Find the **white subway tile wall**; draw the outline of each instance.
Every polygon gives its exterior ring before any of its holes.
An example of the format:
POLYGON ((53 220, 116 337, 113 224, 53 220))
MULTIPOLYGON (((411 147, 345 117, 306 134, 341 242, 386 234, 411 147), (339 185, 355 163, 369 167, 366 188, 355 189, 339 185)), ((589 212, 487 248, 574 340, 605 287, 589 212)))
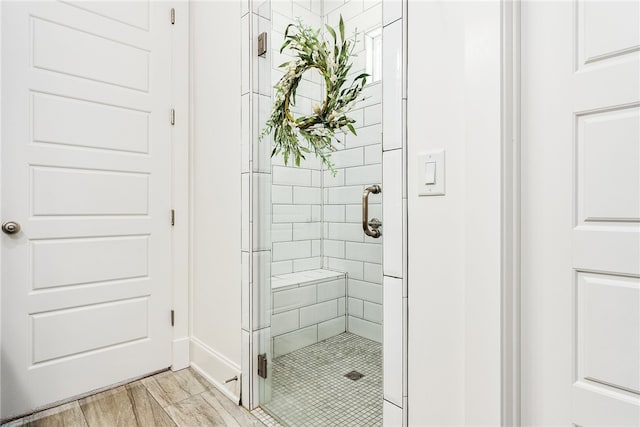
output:
POLYGON ((320 323, 338 317, 337 299, 319 303, 317 303, 311 306, 301 308, 299 311, 300 325, 302 327, 320 323))
POLYGON ((338 279, 325 282, 317 284, 317 298, 318 302, 321 302, 329 300, 338 299, 344 298, 346 293, 346 282, 342 279, 338 279))
POLYGON ((272 277, 272 302, 273 314, 271 318, 271 331, 273 344, 274 358, 339 334, 346 331, 346 312, 345 308, 346 286, 346 278, 344 274, 320 269, 279 275, 272 277))
POLYGON ((382 342, 382 325, 377 323, 368 321, 354 316, 349 316, 348 321, 348 327, 350 332, 355 334, 378 342, 382 342))
POLYGON ((272 336, 276 336, 299 329, 299 314, 298 310, 291 310, 281 313, 272 315, 272 321, 271 332, 272 336))
POLYGON ((316 343, 318 342, 317 325, 314 325, 306 328, 298 329, 289 333, 273 337, 273 356, 277 357, 316 343))
MULTIPOLYGON (((347 331, 381 342, 382 338, 382 238, 376 239, 364 235, 362 228, 362 196, 364 188, 370 185, 382 183, 382 85, 378 82, 368 84, 362 94, 363 100, 359 101, 350 115, 355 119, 357 135, 347 134, 345 143, 332 157, 337 169, 336 179, 325 173, 323 194, 325 230, 323 245, 324 265, 328 268, 347 272, 347 303, 346 307, 347 331)), ((345 34, 352 34, 357 30, 359 41, 351 72, 353 76, 365 71, 366 57, 364 35, 373 30, 379 30, 382 22, 382 1, 367 0, 363 1, 325 1, 325 24, 336 26, 341 15, 345 21, 345 34)), ((369 216, 382 220, 381 197, 372 194, 369 198, 369 216)))
POLYGON ((320 256, 315 256, 311 258, 297 259, 293 261, 293 270, 298 272, 321 268, 322 260, 320 256))
POLYGON ((288 260, 286 261, 276 262, 272 262, 272 273, 275 277, 275 275, 279 275, 291 273, 293 272, 293 262, 292 260, 288 260))
POLYGON ((344 316, 344 307, 340 305, 340 302, 338 302, 339 311, 342 310, 342 315, 334 319, 323 322, 318 324, 318 342, 332 337, 342 333, 346 331, 346 320, 344 316))
POLYGON ((269 305, 271 298, 270 292, 271 264, 271 251, 255 251, 252 253, 253 259, 252 265, 253 277, 253 308, 254 312, 253 317, 253 329, 257 330, 268 327, 270 323, 270 317, 271 311, 269 305))
MULTIPOLYGON (((369 83, 349 115, 356 120, 357 135, 341 135, 338 150, 331 155, 337 171, 333 175, 312 155, 302 161, 300 167, 285 164, 280 156, 271 158, 271 201, 272 305, 273 315, 271 322, 274 356, 281 355, 347 330, 381 342, 382 328, 382 239, 373 239, 364 235, 361 222, 363 188, 382 182, 382 86, 380 82, 369 83), (290 288, 292 281, 284 276, 328 268, 348 275, 346 279, 307 280, 306 285, 299 284, 290 288)), ((357 29, 359 41, 355 50, 350 78, 366 71, 366 57, 364 36, 367 32, 380 29, 382 21, 382 5, 380 0, 352 1, 309 1, 271 0, 270 65, 269 73, 258 71, 259 105, 254 114, 260 121, 257 127, 262 128, 270 112, 264 107, 267 96, 262 82, 268 77, 272 87, 284 73, 277 66, 292 59, 288 51, 279 52, 286 26, 300 18, 304 24, 320 29, 323 23, 336 27, 341 14, 345 22, 345 33, 351 36, 357 29)), ((321 76, 313 70, 305 73, 297 92, 293 114, 309 114, 313 105, 322 102, 324 89, 321 76)), ((382 220, 381 196, 370 195, 370 216, 382 220)), ((254 162, 262 172, 267 150, 261 147, 254 154, 254 162)), ((261 248, 267 240, 262 234, 254 231, 261 248)), ((260 181, 254 188, 264 191, 260 181)))
POLYGON ((272 292, 273 310, 274 314, 285 311, 299 308, 303 306, 311 305, 316 303, 316 298, 317 290, 315 285, 306 285, 308 286, 297 287, 290 289, 274 289, 272 292))
POLYGON ((273 261, 279 261, 301 258, 308 258, 312 256, 311 247, 311 241, 305 241, 278 242, 273 244, 273 261))
MULTIPOLYGON (((321 163, 310 154, 298 167, 294 166, 291 158, 286 166, 281 155, 271 158, 272 186, 272 246, 274 265, 272 274, 283 274, 322 268, 322 262, 322 171, 321 163)), ((271 0, 271 7, 271 87, 284 75, 278 66, 293 59, 289 51, 280 52, 280 47, 284 39, 284 33, 287 26, 299 18, 307 25, 319 28, 322 23, 321 8, 316 7, 320 2, 302 2, 287 0, 271 0)), ((294 115, 309 114, 312 110, 312 105, 320 103, 323 96, 322 80, 317 72, 311 70, 304 75, 296 93, 296 104, 290 109, 294 115)), ((271 91, 272 100, 275 92, 271 91)), ((265 126, 263 121, 259 126, 265 126)))

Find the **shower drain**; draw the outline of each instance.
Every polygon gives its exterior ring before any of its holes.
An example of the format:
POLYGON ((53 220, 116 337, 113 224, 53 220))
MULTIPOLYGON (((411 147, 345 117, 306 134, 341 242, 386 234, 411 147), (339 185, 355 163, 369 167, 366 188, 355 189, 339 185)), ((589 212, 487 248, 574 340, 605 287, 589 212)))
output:
POLYGON ((354 370, 344 375, 346 377, 352 380, 356 381, 362 378, 364 375, 354 370))

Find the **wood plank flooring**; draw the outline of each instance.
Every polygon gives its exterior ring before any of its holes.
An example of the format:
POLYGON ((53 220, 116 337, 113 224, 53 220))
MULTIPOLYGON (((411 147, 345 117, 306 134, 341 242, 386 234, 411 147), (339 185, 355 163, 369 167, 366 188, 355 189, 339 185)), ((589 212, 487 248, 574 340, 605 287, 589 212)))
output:
POLYGON ((248 426, 265 427, 262 423, 244 408, 235 404, 195 371, 190 368, 174 372, 168 371, 47 410, 30 415, 3 425, 2 427, 125 427, 159 427, 224 426, 243 427, 248 426))

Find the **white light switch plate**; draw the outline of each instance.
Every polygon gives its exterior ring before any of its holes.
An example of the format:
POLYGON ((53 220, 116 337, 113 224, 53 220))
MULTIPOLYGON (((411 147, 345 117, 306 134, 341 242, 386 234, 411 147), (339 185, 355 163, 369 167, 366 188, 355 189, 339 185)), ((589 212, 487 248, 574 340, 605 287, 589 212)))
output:
POLYGON ((438 150, 417 155, 417 166, 418 176, 417 183, 419 196, 433 196, 445 194, 445 150, 438 150), (435 165, 435 182, 429 184, 433 179, 433 169, 435 165))

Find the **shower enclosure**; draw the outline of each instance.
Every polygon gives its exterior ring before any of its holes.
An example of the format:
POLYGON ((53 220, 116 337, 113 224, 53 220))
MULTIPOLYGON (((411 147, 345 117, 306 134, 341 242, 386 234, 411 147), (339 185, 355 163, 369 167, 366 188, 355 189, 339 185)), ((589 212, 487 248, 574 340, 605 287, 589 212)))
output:
MULTIPOLYGON (((243 18, 253 65, 245 77, 251 97, 243 95, 243 114, 251 119, 252 140, 244 144, 244 159, 251 173, 243 173, 243 192, 250 195, 250 209, 245 209, 252 227, 243 236, 243 263, 252 265, 243 290, 243 298, 252 300, 252 310, 243 310, 243 329, 255 331, 242 337, 250 343, 252 359, 246 361, 254 370, 253 382, 243 380, 243 397, 247 387, 252 390, 253 406, 260 406, 285 425, 383 425, 383 243, 386 233, 382 209, 383 115, 382 57, 383 0, 317 1, 266 0, 250 2, 250 12, 243 18), (278 66, 294 58, 288 50, 280 51, 286 27, 299 20, 330 38, 325 24, 337 28, 341 16, 344 20, 346 37, 356 34, 357 42, 347 85, 360 73, 369 73, 367 84, 349 116, 355 119, 356 135, 339 135, 338 150, 330 155, 336 169, 335 175, 310 153, 298 166, 285 163, 281 156, 271 157, 272 143, 268 136, 258 142, 256 138, 270 116, 275 92, 273 87, 285 73, 278 66), (258 57, 258 41, 266 34, 267 52, 258 57), (375 237, 370 227, 376 228, 379 224, 382 236, 375 237)), ((314 104, 321 104, 324 99, 323 79, 317 71, 311 69, 304 74, 291 110, 294 116, 311 114, 314 104)), ((402 354, 402 306, 399 311, 398 354, 402 354)), ((397 301, 402 302, 402 285, 400 281, 397 301)), ((403 168, 398 160, 398 176, 403 168)))

